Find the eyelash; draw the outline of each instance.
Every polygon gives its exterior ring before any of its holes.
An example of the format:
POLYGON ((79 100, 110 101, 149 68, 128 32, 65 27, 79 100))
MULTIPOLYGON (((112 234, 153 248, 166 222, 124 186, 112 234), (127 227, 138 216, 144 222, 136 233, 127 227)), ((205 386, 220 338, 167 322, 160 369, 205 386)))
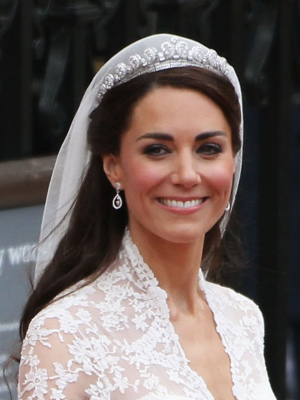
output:
POLYGON ((208 143, 201 145, 197 151, 197 153, 200 153, 206 155, 215 155, 221 153, 223 150, 222 146, 218 144, 214 143, 208 143))
MULTIPOLYGON (((160 144, 153 144, 148 146, 144 149, 143 153, 147 155, 156 157, 163 156, 172 152, 170 150, 167 146, 160 144)), ((196 152, 207 156, 212 156, 221 153, 223 150, 222 146, 218 144, 212 143, 204 143, 198 148, 196 152)))
POLYGON ((170 153, 170 151, 167 146, 159 144, 148 145, 144 150, 144 154, 151 156, 157 156, 157 157, 170 153))

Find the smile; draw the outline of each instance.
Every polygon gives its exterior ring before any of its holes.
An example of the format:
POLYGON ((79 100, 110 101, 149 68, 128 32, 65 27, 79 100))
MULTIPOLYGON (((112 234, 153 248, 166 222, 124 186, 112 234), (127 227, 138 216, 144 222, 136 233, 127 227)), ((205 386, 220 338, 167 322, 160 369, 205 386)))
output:
POLYGON ((202 204, 205 200, 205 198, 200 199, 196 199, 185 201, 180 201, 172 199, 167 199, 159 198, 158 201, 162 204, 169 207, 180 208, 186 209, 196 207, 202 204))

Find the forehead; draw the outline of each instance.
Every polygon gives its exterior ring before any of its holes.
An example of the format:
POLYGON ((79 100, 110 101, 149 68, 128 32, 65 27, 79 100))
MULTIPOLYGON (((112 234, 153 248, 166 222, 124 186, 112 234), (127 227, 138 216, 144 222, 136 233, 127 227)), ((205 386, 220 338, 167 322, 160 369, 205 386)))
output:
POLYGON ((196 90, 183 88, 176 88, 171 86, 155 87, 138 101, 133 109, 129 128, 136 124, 147 127, 150 123, 154 127, 164 125, 179 127, 185 127, 194 125, 199 128, 203 125, 207 124, 212 125, 221 125, 228 128, 228 122, 219 106, 208 96, 196 90))

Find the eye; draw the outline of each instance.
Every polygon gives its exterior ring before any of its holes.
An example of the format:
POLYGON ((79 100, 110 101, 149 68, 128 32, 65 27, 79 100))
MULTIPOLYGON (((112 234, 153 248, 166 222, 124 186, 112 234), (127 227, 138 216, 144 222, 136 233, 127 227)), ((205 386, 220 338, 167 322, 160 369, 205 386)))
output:
POLYGON ((143 152, 144 154, 152 156, 162 156, 166 154, 170 153, 170 151, 167 146, 160 144, 153 144, 146 147, 143 152))
POLYGON ((198 148, 197 153, 200 153, 206 155, 215 155, 221 153, 223 150, 221 145, 214 143, 206 143, 204 144, 203 144, 198 148))

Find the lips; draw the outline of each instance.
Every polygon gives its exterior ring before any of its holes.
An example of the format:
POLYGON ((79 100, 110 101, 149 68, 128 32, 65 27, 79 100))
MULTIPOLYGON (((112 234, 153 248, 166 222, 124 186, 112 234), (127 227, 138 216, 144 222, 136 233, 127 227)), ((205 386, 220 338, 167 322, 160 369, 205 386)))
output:
POLYGON ((178 208, 187 209, 199 206, 200 205, 204 202, 206 198, 204 197, 205 198, 187 200, 185 201, 181 200, 169 199, 163 198, 159 198, 158 201, 162 204, 169 207, 178 208))

